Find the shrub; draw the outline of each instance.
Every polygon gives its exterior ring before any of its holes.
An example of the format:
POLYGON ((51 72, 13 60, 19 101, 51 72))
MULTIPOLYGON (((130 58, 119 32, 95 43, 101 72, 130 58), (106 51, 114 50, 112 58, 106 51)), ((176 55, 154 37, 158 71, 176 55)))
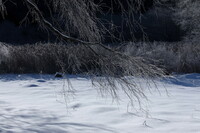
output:
MULTIPOLYGON (((115 77, 116 75, 120 76, 125 75, 137 75, 142 74, 137 72, 139 69, 133 61, 131 65, 130 62, 124 58, 120 59, 119 55, 111 53, 104 49, 98 46, 93 46, 89 48, 82 45, 72 45, 54 44, 50 43, 46 44, 38 43, 34 45, 27 45, 15 46, 3 44, 0 45, 0 61, 1 73, 5 72, 10 73, 47 73, 64 72, 70 74, 76 74, 99 75, 109 75, 115 77), (129 67, 133 67, 137 68, 131 72, 129 67), (130 70, 126 70, 127 67, 130 70), (93 53, 90 48, 94 51, 93 53)), ((158 42, 152 42, 154 43, 147 42, 131 43, 131 42, 122 47, 119 51, 129 56, 136 58, 140 59, 145 62, 147 66, 152 64, 156 66, 165 70, 165 73, 179 72, 180 73, 187 73, 200 72, 200 52, 199 54, 200 46, 197 44, 190 44, 183 42, 176 43, 158 42)), ((116 46, 111 46, 116 49, 116 46)), ((141 64, 138 60, 137 63, 141 64)))
POLYGON ((182 42, 173 43, 159 42, 152 42, 154 43, 146 42, 142 42, 138 43, 130 43, 125 47, 124 52, 132 56, 140 56, 152 63, 161 68, 164 68, 168 74, 173 72, 184 73, 189 73, 200 72, 200 67, 199 69, 200 63, 200 52, 199 54, 200 46, 197 44, 193 44, 182 42))

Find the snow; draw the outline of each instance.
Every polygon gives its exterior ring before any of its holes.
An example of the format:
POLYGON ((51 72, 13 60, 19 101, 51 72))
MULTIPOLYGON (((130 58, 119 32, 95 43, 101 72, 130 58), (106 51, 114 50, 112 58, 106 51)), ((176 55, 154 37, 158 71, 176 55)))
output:
POLYGON ((60 79, 56 79, 51 75, 6 75, 0 75, 0 133, 80 133, 149 133, 200 133, 200 74, 195 74, 175 75, 174 78, 165 79, 161 81, 156 81, 159 91, 159 93, 156 88, 151 88, 151 93, 146 91, 149 100, 145 105, 145 111, 137 109, 137 105, 133 110, 128 104, 128 100, 122 93, 120 102, 113 102, 111 97, 101 97, 98 92, 91 84, 90 79, 82 77, 69 76, 74 89, 68 90, 66 89, 68 85, 65 80, 60 79), (62 93, 67 90, 71 95, 64 97, 62 93))

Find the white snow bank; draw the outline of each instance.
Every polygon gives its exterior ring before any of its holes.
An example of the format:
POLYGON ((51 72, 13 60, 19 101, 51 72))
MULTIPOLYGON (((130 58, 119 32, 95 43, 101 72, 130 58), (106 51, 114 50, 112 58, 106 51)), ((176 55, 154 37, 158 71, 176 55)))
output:
POLYGON ((200 74, 190 74, 186 75, 177 75, 176 78, 156 82, 161 93, 161 95, 153 89, 151 93, 147 94, 149 99, 148 106, 145 113, 140 111, 127 109, 127 104, 128 102, 124 95, 117 105, 110 97, 103 98, 99 96, 98 92, 92 87, 89 79, 72 76, 70 79, 76 91, 74 97, 67 99, 67 105, 63 98, 63 86, 67 87, 63 80, 54 79, 52 75, 0 75, 0 132, 11 133, 21 132, 28 133, 106 133, 200 133, 200 74), (167 96, 166 89, 169 91, 167 96))

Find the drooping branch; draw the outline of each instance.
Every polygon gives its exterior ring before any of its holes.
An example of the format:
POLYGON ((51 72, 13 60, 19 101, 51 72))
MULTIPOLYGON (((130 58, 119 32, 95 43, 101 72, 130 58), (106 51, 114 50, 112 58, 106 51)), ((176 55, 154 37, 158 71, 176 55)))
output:
MULTIPOLYGON (((156 76, 160 75, 161 76, 163 75, 164 71, 151 64, 148 64, 143 58, 139 57, 132 57, 125 54, 121 52, 114 50, 111 48, 102 44, 103 43, 97 42, 89 42, 75 38, 66 35, 56 28, 48 21, 45 19, 37 5, 31 0, 26 0, 27 4, 33 9, 38 17, 39 21, 41 22, 55 34, 67 42, 69 42, 78 43, 82 45, 89 46, 91 50, 91 45, 98 45, 104 49, 110 52, 115 55, 120 57, 121 59, 126 60, 131 62, 137 66, 140 71, 145 71, 143 72, 145 73, 141 72, 142 75, 147 76, 152 76, 152 75, 156 76), (149 66, 149 68, 145 67, 148 66, 149 66)), ((91 51, 94 52, 96 51, 91 51)))
MULTIPOLYGON (((152 77, 157 77, 161 76, 162 77, 164 73, 162 69, 160 69, 154 65, 149 63, 145 60, 143 58, 130 56, 104 45, 100 42, 90 42, 90 39, 86 39, 87 41, 82 40, 78 38, 71 37, 70 35, 67 35, 57 28, 54 24, 49 21, 43 16, 42 12, 37 5, 34 0, 23 0, 30 11, 32 16, 35 17, 39 24, 47 28, 58 37, 66 42, 71 42, 81 44, 81 47, 85 46, 90 49, 81 48, 80 51, 75 45, 70 49, 66 48, 68 52, 64 51, 60 53, 71 53, 67 55, 62 57, 61 57, 59 52, 57 55, 57 50, 53 49, 56 51, 56 60, 63 70, 68 68, 64 66, 72 67, 75 74, 80 70, 82 66, 85 66, 88 74, 92 76, 94 75, 94 81, 103 89, 100 91, 105 91, 112 94, 112 96, 117 97, 119 88, 120 86, 124 92, 129 98, 130 100, 137 99, 139 103, 141 98, 145 97, 143 90, 137 87, 137 84, 133 82, 126 76, 136 76, 145 78, 152 77), (97 50, 93 49, 92 45, 98 45, 97 50), (66 58, 68 62, 62 61, 62 58, 66 58), (100 75, 104 77, 102 79, 95 75, 100 75), (85 54, 90 57, 89 59, 85 58, 85 54), (94 68, 91 71, 88 67, 94 68), (88 53, 92 53, 91 55, 88 53), (79 53, 82 52, 83 54, 79 53)), ((68 0, 61 0, 64 2, 68 2, 68 0)), ((19 52, 22 53, 24 56, 24 52, 19 52)), ((75 11, 71 9, 71 12, 75 11)), ((43 49, 44 52, 47 49, 43 49)), ((12 50, 16 51, 15 49, 12 50)), ((83 8, 79 9, 80 10, 83 8)), ((32 48, 27 48, 30 49, 32 48)), ((24 50, 27 51, 29 50, 24 50)))

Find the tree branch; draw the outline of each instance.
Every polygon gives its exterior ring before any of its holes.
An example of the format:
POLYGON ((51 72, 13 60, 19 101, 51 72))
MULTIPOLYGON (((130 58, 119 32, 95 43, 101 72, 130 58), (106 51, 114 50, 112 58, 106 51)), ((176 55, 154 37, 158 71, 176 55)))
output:
POLYGON ((48 28, 55 34, 64 40, 68 42, 70 41, 71 42, 84 44, 91 45, 99 44, 100 43, 94 42, 89 42, 85 41, 75 38, 74 38, 70 36, 68 36, 64 34, 59 30, 53 26, 50 22, 45 19, 37 5, 31 0, 25 0, 30 7, 32 7, 37 14, 40 20, 46 27, 47 25, 47 29, 48 28))

